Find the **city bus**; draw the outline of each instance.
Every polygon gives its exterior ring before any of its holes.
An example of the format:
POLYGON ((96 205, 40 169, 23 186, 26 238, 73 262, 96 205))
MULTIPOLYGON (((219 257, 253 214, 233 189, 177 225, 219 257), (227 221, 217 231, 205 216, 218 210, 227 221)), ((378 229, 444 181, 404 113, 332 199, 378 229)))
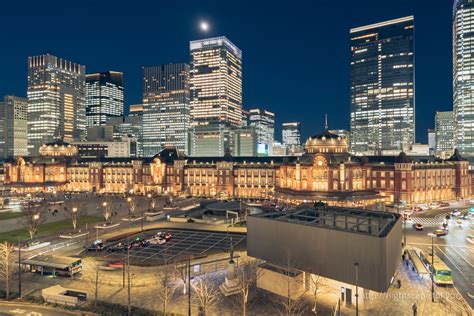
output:
POLYGON ((433 259, 433 265, 432 263, 432 259, 431 255, 426 255, 422 252, 420 252, 420 258, 423 263, 433 276, 434 283, 438 285, 453 285, 452 273, 448 266, 438 257, 435 255, 433 259))

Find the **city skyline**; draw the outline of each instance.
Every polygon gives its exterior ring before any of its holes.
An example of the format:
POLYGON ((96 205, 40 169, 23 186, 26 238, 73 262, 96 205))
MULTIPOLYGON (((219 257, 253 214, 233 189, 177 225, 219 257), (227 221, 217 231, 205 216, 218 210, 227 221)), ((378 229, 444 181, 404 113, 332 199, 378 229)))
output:
MULTIPOLYGON (((349 128, 349 29, 360 26, 408 15, 415 15, 417 34, 417 85, 416 89, 417 113, 426 113, 433 118, 436 111, 452 110, 451 76, 451 32, 452 2, 423 11, 423 1, 413 4, 408 1, 388 1, 384 8, 374 9, 370 5, 374 1, 364 1, 357 18, 342 16, 343 23, 331 23, 331 35, 325 50, 313 50, 314 56, 310 58, 307 52, 299 51, 297 60, 289 55, 292 67, 270 67, 289 54, 289 46, 298 45, 311 48, 320 40, 328 40, 325 29, 309 21, 308 30, 303 29, 289 37, 285 36, 290 32, 295 32, 296 25, 292 24, 293 18, 289 18, 284 29, 273 15, 265 18, 269 25, 264 25, 255 17, 261 9, 254 13, 247 13, 256 26, 257 34, 238 32, 232 24, 235 19, 235 13, 225 13, 225 5, 213 6, 205 2, 197 9, 191 4, 184 11, 183 17, 186 21, 175 28, 172 34, 163 36, 156 47, 170 47, 166 52, 147 51, 138 53, 126 47, 118 53, 118 49, 105 49, 104 44, 93 37, 87 39, 80 37, 83 31, 73 28, 72 33, 79 36, 78 42, 85 47, 96 48, 97 54, 92 55, 83 49, 71 49, 76 43, 60 47, 47 40, 24 47, 19 46, 19 51, 5 66, 11 73, 7 86, 4 76, 0 78, 3 94, 25 95, 24 71, 20 68, 26 63, 19 58, 50 52, 57 56, 86 65, 89 73, 111 68, 124 73, 126 104, 139 103, 141 98, 140 67, 179 62, 189 62, 188 49, 189 41, 218 36, 226 36, 244 52, 243 63, 243 105, 245 109, 254 104, 265 104, 269 110, 276 114, 277 135, 281 135, 280 128, 283 118, 302 122, 302 140, 323 129, 324 113, 328 112, 330 128, 349 128), (299 92, 305 89, 316 89, 317 95, 308 99, 304 93, 289 94, 292 89, 299 92), (198 29, 199 21, 205 18, 209 23, 209 30, 205 33, 198 29), (432 32, 437 34, 435 51, 430 51, 434 44, 432 32), (263 46, 271 48, 272 54, 264 54, 263 46), (297 71, 304 61, 307 71, 297 71), (284 37, 291 45, 279 45, 284 37), (435 82, 432 77, 442 78, 435 82), (436 68, 431 67, 436 59, 436 68), (310 116, 301 113, 316 113, 310 116), (123 56, 129 57, 125 63, 123 56), (439 91, 434 95, 430 91, 439 91)), ((417 141, 426 142, 426 129, 434 127, 434 120, 417 120, 417 141)), ((133 37, 138 29, 134 27, 125 34, 121 43, 126 46, 134 42, 133 37)), ((148 23, 142 14, 137 13, 130 18, 140 25, 148 23)), ((317 4, 321 11, 334 9, 333 4, 317 4)), ((122 15, 122 8, 116 8, 110 15, 122 15)), ((96 15, 106 14, 101 4, 96 11, 96 15)), ((281 8, 272 8, 270 13, 282 14, 281 8)), ((20 27, 16 32, 21 39, 23 31, 20 27)), ((59 15, 59 11, 53 10, 50 15, 59 15)), ((304 7, 315 7, 315 5, 304 3, 304 7)), ((79 13, 87 7, 77 7, 79 13)), ((347 2, 347 6, 355 6, 347 2)))

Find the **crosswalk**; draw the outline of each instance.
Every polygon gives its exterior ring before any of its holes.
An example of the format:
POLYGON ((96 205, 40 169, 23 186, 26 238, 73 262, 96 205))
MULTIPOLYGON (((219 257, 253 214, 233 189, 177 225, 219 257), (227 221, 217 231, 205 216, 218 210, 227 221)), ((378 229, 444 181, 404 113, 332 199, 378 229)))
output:
POLYGON ((442 219, 432 218, 428 218, 413 217, 411 218, 413 222, 413 223, 417 223, 421 224, 425 227, 438 227, 442 225, 443 221, 442 219))

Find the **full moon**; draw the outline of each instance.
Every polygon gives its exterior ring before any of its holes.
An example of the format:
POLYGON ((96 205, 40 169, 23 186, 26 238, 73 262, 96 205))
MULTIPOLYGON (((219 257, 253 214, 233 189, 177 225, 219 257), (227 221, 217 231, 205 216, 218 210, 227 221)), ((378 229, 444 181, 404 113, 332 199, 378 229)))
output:
POLYGON ((200 23, 200 29, 203 31, 208 31, 209 27, 209 24, 206 22, 204 21, 200 23))

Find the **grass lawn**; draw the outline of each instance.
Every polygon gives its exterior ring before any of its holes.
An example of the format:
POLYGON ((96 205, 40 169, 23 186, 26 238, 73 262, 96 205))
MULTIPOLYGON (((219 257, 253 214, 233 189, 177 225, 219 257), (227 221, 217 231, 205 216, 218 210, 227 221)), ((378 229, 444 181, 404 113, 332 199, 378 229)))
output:
POLYGON ((6 220, 20 217, 22 216, 22 212, 16 212, 8 211, 6 212, 0 212, 0 221, 2 220, 6 220))
MULTIPOLYGON (((52 222, 43 224, 38 227, 37 237, 42 237, 58 233, 63 230, 72 229, 72 225, 70 220, 62 220, 60 221, 52 222)), ((0 241, 18 242, 18 238, 23 241, 24 241, 29 239, 29 235, 26 229, 19 229, 12 231, 8 232, 0 233, 0 241)), ((98 216, 85 216, 79 219, 78 228, 83 227, 86 223, 93 224, 98 222, 103 221, 103 218, 98 216)))

